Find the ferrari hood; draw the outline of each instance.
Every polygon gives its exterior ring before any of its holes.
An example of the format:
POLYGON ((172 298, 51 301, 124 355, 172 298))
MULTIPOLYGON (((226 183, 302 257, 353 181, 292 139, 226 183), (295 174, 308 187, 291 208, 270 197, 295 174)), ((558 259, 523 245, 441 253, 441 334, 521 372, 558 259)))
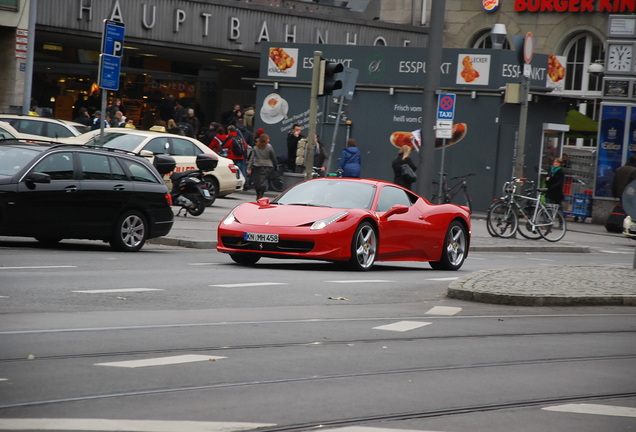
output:
POLYGON ((240 223, 254 225, 283 226, 300 226, 310 224, 316 221, 330 217, 347 210, 336 208, 288 205, 272 205, 262 206, 256 203, 246 203, 241 205, 234 210, 234 216, 240 223))

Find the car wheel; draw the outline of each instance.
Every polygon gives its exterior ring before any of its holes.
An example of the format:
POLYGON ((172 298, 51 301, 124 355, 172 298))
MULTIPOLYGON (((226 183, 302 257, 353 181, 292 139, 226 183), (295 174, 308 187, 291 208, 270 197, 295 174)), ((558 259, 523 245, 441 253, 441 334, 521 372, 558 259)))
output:
POLYGON ((233 253, 234 254, 230 254, 231 259, 235 262, 239 264, 246 265, 253 265, 257 263, 260 259, 261 257, 258 255, 253 254, 233 253))
POLYGON ((204 181, 207 188, 209 192, 210 196, 206 203, 207 206, 211 206, 219 195, 219 185, 218 180, 213 176, 209 175, 204 177, 204 181))
POLYGON ((374 263, 377 251, 377 235, 374 227, 368 222, 362 222, 357 228, 353 237, 351 248, 351 256, 350 265, 356 270, 365 271, 370 270, 374 263))
POLYGON ((439 270, 458 270, 463 264, 468 251, 468 238, 466 230, 463 224, 457 221, 453 221, 449 227, 444 242, 442 255, 440 261, 430 262, 430 266, 434 269, 439 270))
POLYGON ((204 212, 206 205, 205 199, 199 194, 187 194, 184 196, 193 203, 193 207, 187 207, 186 209, 188 213, 194 216, 199 216, 204 212))
POLYGON ((132 210, 122 214, 116 223, 112 237, 110 241, 111 246, 116 250, 126 252, 135 252, 142 248, 146 240, 148 233, 148 228, 146 220, 140 212, 132 210))
POLYGON ((38 236, 34 238, 39 242, 45 246, 53 246, 60 242, 62 238, 57 237, 38 236))

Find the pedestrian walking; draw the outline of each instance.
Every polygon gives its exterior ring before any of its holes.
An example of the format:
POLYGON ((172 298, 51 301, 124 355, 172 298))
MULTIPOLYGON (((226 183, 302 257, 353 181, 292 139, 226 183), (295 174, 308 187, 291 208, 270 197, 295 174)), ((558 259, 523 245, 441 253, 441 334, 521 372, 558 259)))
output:
POLYGON ((352 138, 347 141, 347 146, 343 151, 339 163, 339 168, 343 170, 342 177, 349 177, 360 178, 361 174, 361 154, 357 146, 355 139, 352 138))
POLYGON ((252 153, 252 155, 248 162, 247 169, 247 173, 252 177, 257 199, 263 197, 266 189, 268 179, 277 165, 277 159, 273 147, 271 146, 269 136, 266 134, 262 134, 258 139, 252 153))
POLYGON ((404 145, 398 150, 398 155, 392 162, 392 167, 394 174, 394 183, 410 190, 411 190, 414 179, 405 173, 403 167, 406 165, 410 167, 415 172, 417 168, 410 156, 412 149, 412 147, 408 145, 404 145))

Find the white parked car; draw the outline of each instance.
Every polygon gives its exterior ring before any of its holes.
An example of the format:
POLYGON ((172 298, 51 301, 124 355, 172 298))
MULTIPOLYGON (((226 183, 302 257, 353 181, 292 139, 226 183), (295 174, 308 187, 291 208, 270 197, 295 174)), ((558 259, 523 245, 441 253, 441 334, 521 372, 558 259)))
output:
POLYGON ((88 131, 89 127, 85 125, 75 122, 46 117, 22 115, 0 114, 0 120, 8 123, 19 132, 23 134, 35 135, 52 139, 65 138, 78 136, 88 131))
POLYGON ((21 133, 14 128, 8 123, 0 120, 0 139, 16 139, 24 141, 38 141, 47 140, 47 138, 41 136, 25 134, 21 133))
MULTIPOLYGON (((218 155, 212 150, 196 139, 184 136, 168 133, 122 128, 106 128, 104 132, 104 139, 102 144, 99 130, 92 131, 75 138, 65 139, 66 143, 91 145, 123 150, 142 155, 168 154, 174 158, 177 164, 176 171, 184 171, 190 169, 196 169, 196 156, 200 154, 210 154, 218 158, 218 166, 212 171, 204 172, 204 179, 210 192, 212 202, 218 197, 222 197, 238 190, 242 190, 245 180, 238 166, 234 164, 232 160, 218 155)), ((167 185, 171 189, 170 173, 164 176, 167 185)))

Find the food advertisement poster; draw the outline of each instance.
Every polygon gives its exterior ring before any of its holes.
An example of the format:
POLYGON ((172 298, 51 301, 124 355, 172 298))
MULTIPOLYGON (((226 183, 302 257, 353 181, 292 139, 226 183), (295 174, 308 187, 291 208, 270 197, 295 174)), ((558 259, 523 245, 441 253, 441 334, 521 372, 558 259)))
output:
POLYGON ((565 87, 566 67, 566 57, 562 56, 548 55, 548 62, 546 87, 551 88, 557 92, 563 92, 565 87))
POLYGON ((294 78, 297 76, 298 54, 298 49, 294 48, 269 47, 268 72, 268 76, 277 77, 283 77, 294 78))
POLYGON ((601 197, 612 197, 611 183, 615 170, 623 164, 623 144, 626 130, 627 114, 628 106, 603 105, 601 113, 601 122, 599 138, 597 170, 595 195, 601 197))
POLYGON ((457 63, 458 65, 457 71, 456 84, 481 85, 489 84, 489 76, 491 61, 491 55, 475 54, 459 54, 457 63))

